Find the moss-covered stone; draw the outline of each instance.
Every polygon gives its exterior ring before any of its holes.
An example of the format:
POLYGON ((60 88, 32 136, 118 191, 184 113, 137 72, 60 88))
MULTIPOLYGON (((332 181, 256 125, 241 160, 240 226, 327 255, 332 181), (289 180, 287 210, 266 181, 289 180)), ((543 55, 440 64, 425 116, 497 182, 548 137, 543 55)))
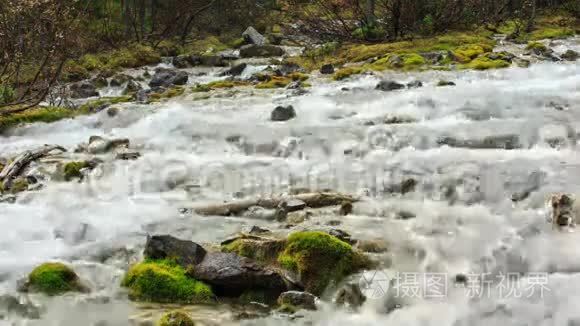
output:
POLYGON ((538 42, 529 42, 526 47, 526 51, 527 50, 531 51, 537 54, 543 54, 548 52, 549 50, 547 46, 542 43, 538 42))
POLYGON ((149 95, 149 102, 157 102, 166 99, 177 97, 183 95, 185 91, 185 88, 181 86, 174 86, 160 93, 153 93, 149 95))
POLYGON ((165 313, 157 323, 156 326, 195 326, 194 322, 187 313, 182 311, 177 310, 165 313))
POLYGON ((459 62, 463 63, 467 63, 479 56, 485 53, 493 51, 493 47, 486 44, 472 44, 468 45, 461 46, 454 51, 453 52, 455 59, 459 62))
POLYGON ((81 170, 87 167, 88 167, 88 163, 85 161, 74 161, 76 162, 71 162, 67 163, 64 167, 64 177, 66 181, 70 181, 76 178, 82 178, 82 174, 81 170))
POLYGON ((222 252, 232 252, 244 257, 250 258, 262 262, 275 262, 278 256, 283 250, 285 245, 285 241, 251 236, 247 237, 241 236, 241 237, 233 241, 222 246, 222 252))
POLYGON ((272 76, 268 75, 258 76, 258 79, 262 78, 264 80, 257 84, 254 88, 261 89, 266 89, 283 88, 287 86, 294 81, 301 82, 308 80, 309 76, 306 74, 298 72, 294 72, 285 76, 272 76))
POLYGON ((342 80, 351 77, 351 76, 363 73, 365 70, 363 67, 359 66, 354 66, 352 67, 347 67, 340 69, 334 73, 333 78, 335 80, 342 80))
POLYGON ((29 183, 27 179, 25 178, 17 178, 17 179, 13 181, 10 187, 10 192, 13 194, 19 193, 27 190, 29 185, 29 183))
POLYGON ((193 93, 194 92, 208 92, 217 89, 230 89, 230 88, 246 86, 250 85, 252 83, 245 81, 237 81, 227 80, 223 80, 221 81, 216 81, 205 84, 196 85, 196 86, 192 88, 193 93))
POLYGON ((462 69, 466 69, 483 70, 493 69, 506 68, 511 66, 510 62, 500 59, 493 60, 485 56, 480 57, 476 58, 470 62, 461 66, 462 69))
POLYGON ((330 284, 334 282, 338 282, 346 276, 362 268, 369 265, 368 259, 359 252, 353 249, 350 244, 342 241, 335 237, 323 232, 312 231, 300 232, 292 234, 288 237, 285 249, 278 257, 278 263, 283 267, 297 273, 305 287, 305 290, 319 296, 326 288, 330 284))
POLYGON ((132 266, 125 276, 122 282, 122 286, 129 288, 129 295, 130 299, 138 301, 165 303, 207 303, 213 301, 214 295, 210 287, 204 283, 188 277, 185 270, 174 262, 167 260, 159 260, 155 261, 145 261, 136 265, 132 266))
POLYGON ((68 292, 86 292, 87 290, 85 286, 81 284, 80 280, 74 271, 67 266, 61 263, 46 263, 37 267, 29 274, 26 286, 26 291, 39 292, 49 295, 59 295, 68 292))

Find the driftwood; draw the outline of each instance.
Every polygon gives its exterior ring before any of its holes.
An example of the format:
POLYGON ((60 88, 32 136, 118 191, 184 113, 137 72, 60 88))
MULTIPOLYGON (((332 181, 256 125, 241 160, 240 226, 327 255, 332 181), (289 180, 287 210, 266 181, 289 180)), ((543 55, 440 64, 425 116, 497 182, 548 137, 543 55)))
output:
POLYGON ((320 193, 306 193, 285 197, 275 197, 260 199, 243 200, 220 204, 192 207, 191 211, 200 215, 209 216, 238 216, 253 206, 259 206, 268 209, 274 209, 279 207, 283 203, 290 200, 300 200, 307 204, 305 206, 312 208, 318 208, 341 205, 345 203, 352 203, 357 201, 357 199, 349 195, 337 193, 322 192, 320 193))
POLYGON ((38 149, 26 151, 15 158, 10 164, 6 165, 0 173, 0 182, 4 182, 3 183, 4 190, 10 188, 12 181, 16 178, 22 173, 23 169, 27 167, 30 163, 43 157, 49 154, 54 150, 58 150, 66 152, 66 149, 60 146, 54 145, 46 145, 43 147, 38 149))

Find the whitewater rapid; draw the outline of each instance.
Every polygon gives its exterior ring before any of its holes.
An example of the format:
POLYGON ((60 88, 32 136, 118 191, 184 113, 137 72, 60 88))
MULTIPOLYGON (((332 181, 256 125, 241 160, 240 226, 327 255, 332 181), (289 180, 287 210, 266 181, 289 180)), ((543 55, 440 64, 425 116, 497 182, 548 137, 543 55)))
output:
MULTIPOLYGON (((562 233, 551 230, 544 206, 547 194, 560 191, 580 193, 580 155, 575 141, 580 130, 580 63, 537 63, 528 68, 513 68, 484 72, 432 72, 359 76, 343 83, 316 78, 308 94, 295 97, 286 90, 228 92, 224 97, 194 100, 191 95, 164 103, 146 105, 124 104, 118 116, 111 118, 104 112, 48 124, 37 124, 21 127, 0 138, 0 156, 8 157, 49 143, 67 147, 64 159, 84 158, 73 149, 93 135, 130 138, 132 147, 143 155, 136 161, 108 161, 85 183, 49 182, 43 190, 21 194, 15 203, 0 203, 0 293, 15 294, 18 281, 39 263, 54 260, 68 262, 95 290, 86 297, 50 299, 34 298, 46 307, 42 320, 22 323, 28 325, 92 325, 103 320, 109 325, 126 325, 129 316, 143 311, 128 301, 118 285, 127 265, 139 259, 146 234, 165 233, 202 243, 217 243, 248 226, 257 225, 273 229, 281 227, 272 222, 242 218, 198 217, 179 210, 197 203, 221 201, 287 192, 293 187, 326 188, 365 196, 365 200, 338 226, 357 239, 385 239, 389 244, 389 254, 378 256, 383 262, 379 275, 417 274, 417 286, 425 291, 423 277, 441 274, 448 278, 444 297, 432 298, 417 296, 397 298, 387 295, 369 298, 358 313, 336 309, 324 303, 319 310, 292 321, 273 316, 244 322, 255 325, 303 324, 346 325, 580 325, 580 233, 562 233), (441 144, 441 138, 480 140, 490 136, 516 136, 519 144, 515 149, 458 147, 441 144), (530 275, 545 276, 546 291, 528 296, 500 293, 498 275, 521 272, 521 276, 510 284, 521 292, 530 287, 530 275), (489 295, 479 297, 452 282, 457 274, 485 275, 494 280, 489 295), (424 87, 385 93, 374 89, 378 81, 385 78, 401 82, 423 81, 424 87), (268 120, 274 106, 291 104, 298 114, 292 121, 277 123, 268 120), (385 190, 407 178, 418 180, 416 191, 400 197, 385 190), (410 117, 415 122, 400 124, 380 124, 386 115, 410 117), (532 187, 528 198, 513 203, 511 195, 532 187), (394 217, 394 211, 410 212, 417 217, 403 220, 394 217), (454 87, 436 87, 438 80, 452 80, 454 87), (554 137, 560 140, 559 146, 552 146, 554 137), (442 194, 451 186, 452 194, 442 194)), ((227 309, 217 307, 199 312, 200 324, 236 324, 227 309)), ((562 48, 580 50, 578 38, 563 43, 562 48)), ((385 287, 380 278, 371 287, 385 287)))

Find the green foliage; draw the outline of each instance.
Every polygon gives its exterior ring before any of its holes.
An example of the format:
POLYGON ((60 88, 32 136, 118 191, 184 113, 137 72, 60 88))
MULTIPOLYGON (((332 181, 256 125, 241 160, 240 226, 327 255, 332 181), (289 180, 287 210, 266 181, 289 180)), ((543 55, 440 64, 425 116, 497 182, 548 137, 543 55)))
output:
POLYGON ((154 261, 145 261, 131 267, 125 276, 122 282, 122 286, 129 288, 129 295, 132 300, 149 302, 168 303, 207 303, 213 301, 214 296, 210 287, 203 283, 188 277, 185 271, 182 267, 171 261, 167 260, 158 260, 154 261))
POLYGON ((385 30, 381 26, 374 24, 368 25, 366 24, 356 29, 352 32, 352 36, 357 39, 361 40, 374 41, 379 40, 385 38, 386 34, 385 30))
POLYGON ((61 263, 45 263, 35 268, 28 276, 28 289, 37 292, 41 292, 50 295, 57 295, 69 292, 74 292, 85 291, 85 290, 76 274, 72 269, 61 263))
POLYGON ((15 93, 13 88, 8 85, 0 85, 0 105, 10 103, 15 100, 15 93))
POLYGON ((435 24, 433 16, 431 14, 427 14, 423 19, 421 28, 423 33, 427 35, 433 34, 435 29, 435 24))
POLYGON ((64 166, 64 176, 66 181, 69 181, 75 178, 81 178, 82 176, 81 170, 87 167, 88 163, 85 161, 78 161, 74 162, 70 162, 68 163, 64 166))
POLYGON ((323 232, 311 231, 292 233, 287 240, 285 250, 278 256, 278 263, 285 268, 298 273, 305 286, 306 291, 310 292, 316 295, 320 295, 331 282, 338 282, 346 276, 355 271, 368 265, 368 260, 363 255, 356 251, 347 243, 342 241, 335 237, 323 232))
POLYGON ((163 315, 161 319, 157 322, 156 326, 195 326, 194 322, 189 316, 186 312, 180 311, 172 311, 167 313, 163 315))

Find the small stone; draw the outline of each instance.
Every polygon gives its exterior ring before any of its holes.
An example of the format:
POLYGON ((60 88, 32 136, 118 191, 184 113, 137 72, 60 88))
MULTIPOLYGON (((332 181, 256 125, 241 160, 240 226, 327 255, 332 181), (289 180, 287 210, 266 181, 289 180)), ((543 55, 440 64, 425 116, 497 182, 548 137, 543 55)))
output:
POLYGON ((138 152, 121 152, 116 155, 116 159, 121 160, 135 160, 137 159, 142 155, 138 152))
POLYGON ((316 310, 316 298, 313 294, 306 292, 293 291, 289 291, 281 294, 278 299, 278 304, 282 306, 287 305, 301 309, 312 310, 316 310))
POLYGON ((109 117, 113 117, 117 116, 119 112, 119 108, 117 107, 109 107, 106 112, 109 117))
POLYGON ((291 105, 287 105, 289 106, 279 106, 274 109, 271 114, 271 121, 287 121, 292 119, 296 117, 296 111, 295 111, 293 106, 291 105))
POLYGON ((390 91, 399 90, 405 88, 405 85, 402 84, 394 81, 386 80, 384 80, 380 82, 379 83, 376 87, 377 90, 386 91, 390 91))
POLYGON ((566 52, 561 55, 561 58, 568 61, 575 61, 579 59, 580 58, 580 54, 576 51, 572 50, 567 50, 566 52))
POLYGON ((333 65, 331 64, 326 64, 321 67, 320 72, 322 74, 326 74, 326 75, 330 74, 334 74, 335 70, 333 65))
POLYGON ((221 73, 220 76, 238 76, 242 74, 245 69, 246 69, 247 65, 246 63, 243 63, 236 65, 221 73))
POLYGON ((452 81, 440 80, 437 84, 438 87, 454 86, 457 85, 453 82, 452 81))
POLYGON ((304 201, 297 199, 291 199, 286 201, 285 202, 285 207, 287 212, 292 212, 304 209, 305 207, 306 209, 306 204, 304 201))
POLYGON ((407 84, 407 87, 410 88, 418 88, 423 87, 423 83, 420 81, 418 80, 414 80, 416 81, 413 81, 407 84))

